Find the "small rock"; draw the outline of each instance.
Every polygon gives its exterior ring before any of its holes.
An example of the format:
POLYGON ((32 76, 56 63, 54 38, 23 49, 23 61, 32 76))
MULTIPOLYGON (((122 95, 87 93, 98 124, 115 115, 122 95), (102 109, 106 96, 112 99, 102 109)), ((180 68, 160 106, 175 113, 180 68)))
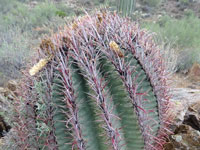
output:
POLYGON ((184 118, 183 124, 186 124, 190 126, 194 129, 200 131, 200 102, 198 102, 194 104, 189 107, 188 110, 185 115, 184 118))
POLYGON ((140 16, 142 16, 142 18, 146 18, 150 17, 150 14, 146 13, 144 13, 140 16))
POLYGON ((196 82, 200 81, 200 64, 196 63, 195 62, 189 72, 189 78, 193 81, 198 81, 196 82))
POLYGON ((172 135, 171 137, 177 142, 181 142, 182 140, 182 136, 178 135, 172 135))
POLYGON ((15 80, 11 80, 7 82, 9 83, 6 84, 6 87, 10 90, 14 92, 15 90, 16 92, 17 86, 17 82, 15 80))
POLYGON ((5 96, 3 97, 7 97, 9 94, 9 90, 5 88, 1 87, 0 88, 0 95, 5 96))
POLYGON ((200 140, 199 131, 195 130, 191 127, 187 125, 181 125, 176 129, 175 134, 170 136, 169 141, 165 146, 165 149, 168 150, 169 150, 169 147, 171 147, 171 150, 200 150, 200 140))
POLYGON ((36 1, 31 1, 31 3, 29 3, 33 6, 35 6, 39 3, 36 1))

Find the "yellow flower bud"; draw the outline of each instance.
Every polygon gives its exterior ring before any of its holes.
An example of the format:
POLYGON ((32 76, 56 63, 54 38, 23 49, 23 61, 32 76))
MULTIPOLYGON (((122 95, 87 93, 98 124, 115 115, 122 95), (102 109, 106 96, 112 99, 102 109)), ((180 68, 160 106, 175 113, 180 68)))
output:
POLYGON ((101 14, 97 14, 97 16, 99 23, 102 23, 103 18, 102 18, 101 14))
POLYGON ((43 67, 45 67, 48 62, 48 59, 41 59, 40 61, 29 70, 29 74, 32 76, 33 76, 39 72, 43 67))
POLYGON ((75 30, 79 27, 78 26, 76 22, 75 21, 72 25, 72 29, 75 30))
POLYGON ((111 50, 115 52, 119 57, 124 57, 124 56, 117 43, 113 41, 112 40, 109 44, 111 50))

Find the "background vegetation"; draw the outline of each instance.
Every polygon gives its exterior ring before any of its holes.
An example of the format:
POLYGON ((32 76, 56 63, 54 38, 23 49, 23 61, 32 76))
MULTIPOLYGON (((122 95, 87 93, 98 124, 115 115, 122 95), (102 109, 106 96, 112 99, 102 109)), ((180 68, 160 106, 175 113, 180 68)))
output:
POLYGON ((150 29, 150 30, 159 34, 166 39, 171 43, 174 43, 173 48, 176 48, 179 55, 179 60, 178 58, 177 66, 179 70, 189 69, 194 62, 200 62, 200 19, 192 13, 192 14, 187 15, 180 19, 176 19, 168 16, 162 16, 157 22, 153 22, 143 23, 143 27, 150 29))
POLYGON ((54 30, 61 25, 65 23, 64 17, 69 16, 73 16, 74 12, 71 7, 63 3, 55 3, 41 0, 32 2, 27 0, 0 0, 0 36, 0 76, 1 80, 0 81, 0 86, 7 80, 11 78, 18 78, 20 75, 20 70, 25 66, 26 60, 32 53, 35 49, 33 48, 37 45, 39 37, 50 34, 54 30))

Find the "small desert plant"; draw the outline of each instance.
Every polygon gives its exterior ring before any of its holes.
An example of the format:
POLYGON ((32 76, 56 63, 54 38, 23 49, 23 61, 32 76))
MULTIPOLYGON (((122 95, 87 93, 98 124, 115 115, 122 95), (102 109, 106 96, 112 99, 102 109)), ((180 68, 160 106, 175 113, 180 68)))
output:
POLYGON ((188 69, 194 62, 200 62, 199 56, 200 48, 200 29, 199 31, 200 25, 200 19, 191 13, 190 15, 184 17, 178 20, 170 17, 168 16, 164 16, 159 19, 160 20, 155 23, 151 22, 145 22, 142 26, 146 28, 161 35, 164 38, 168 39, 169 42, 173 43, 175 47, 178 51, 177 52, 179 56, 178 58, 177 69, 182 70, 188 69))
POLYGON ((13 136, 11 141, 14 141, 14 149, 18 150, 31 149, 40 149, 69 150, 73 149, 86 150, 105 150, 109 149, 118 150, 141 150, 162 149, 164 143, 165 143, 170 123, 167 112, 169 105, 169 90, 167 86, 167 72, 162 58, 158 46, 156 46, 150 33, 139 28, 137 24, 133 23, 129 20, 119 17, 116 13, 103 12, 91 16, 87 15, 74 21, 71 25, 67 25, 65 29, 54 35, 46 38, 41 42, 38 56, 33 59, 39 62, 28 71, 24 72, 24 77, 19 90, 19 99, 15 100, 12 132, 13 136))
MULTIPOLYGON (((8 33, 2 33, 0 39, 1 44, 0 47, 0 69, 1 75, 0 73, 0 78, 5 80, 14 79, 18 78, 20 75, 20 71, 24 66, 25 61, 26 63, 26 59, 29 55, 30 42, 28 39, 30 35, 23 33, 25 34, 21 34, 21 30, 18 28, 13 28, 11 29, 7 29, 8 33)), ((1 80, 0 83, 1 86, 3 84, 3 80, 1 80)))

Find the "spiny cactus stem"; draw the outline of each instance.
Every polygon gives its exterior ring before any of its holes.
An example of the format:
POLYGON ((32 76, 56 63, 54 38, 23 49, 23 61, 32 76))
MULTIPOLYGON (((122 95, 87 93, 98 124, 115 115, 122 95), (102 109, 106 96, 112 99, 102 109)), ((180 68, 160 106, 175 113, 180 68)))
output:
POLYGON ((45 141, 48 148, 49 149, 58 150, 56 138, 55 133, 55 129, 53 119, 53 108, 50 104, 51 104, 51 99, 52 99, 51 95, 52 89, 52 83, 51 85, 53 78, 53 74, 52 70, 53 72, 52 64, 51 66, 47 66, 45 70, 45 73, 47 80, 46 84, 47 88, 47 92, 45 93, 46 101, 47 99, 47 104, 49 104, 48 108, 48 114, 47 118, 41 118, 42 121, 49 125, 52 129, 48 134, 46 141, 45 141))
MULTIPOLYGON (((160 148, 161 146, 163 149, 163 145, 160 143, 161 139, 157 138, 156 137, 151 135, 152 134, 146 134, 149 136, 153 139, 154 139, 155 143, 153 144, 158 144, 160 148)), ((152 145, 152 144, 148 142, 147 144, 147 148, 148 146, 152 147, 153 150, 157 150, 159 149, 154 146, 156 145, 152 145)))
POLYGON ((34 143, 35 140, 35 143, 37 139, 36 137, 32 138, 30 135, 30 130, 32 135, 33 134, 37 135, 35 127, 36 127, 35 120, 36 115, 34 105, 34 101, 30 96, 32 91, 31 90, 33 87, 33 82, 30 78, 30 75, 27 73, 29 72, 24 71, 23 74, 24 74, 26 78, 22 79, 23 86, 22 87, 17 89, 18 93, 20 93, 19 91, 23 91, 24 92, 18 95, 20 96, 16 97, 14 104, 15 105, 14 109, 15 115, 19 117, 16 121, 17 123, 17 124, 14 128, 16 131, 17 129, 18 136, 21 140, 16 141, 16 142, 20 148, 21 149, 27 149, 31 147, 34 147, 36 150, 38 147, 38 145, 34 143), (33 143, 29 143, 29 140, 32 139, 33 143), (22 101, 26 101, 24 103, 24 106, 22 105, 22 101), (23 113, 25 112, 26 114, 23 113), (23 142, 20 141, 22 140, 23 142))
MULTIPOLYGON (((104 102, 108 100, 105 96, 107 94, 104 89, 105 85, 103 85, 102 81, 103 80, 99 78, 97 68, 97 63, 96 65, 97 60, 93 60, 91 63, 85 55, 86 54, 89 52, 81 52, 81 55, 78 51, 74 50, 74 59, 80 62, 80 66, 87 70, 86 75, 84 75, 88 80, 97 96, 96 99, 97 104, 101 109, 104 122, 105 120, 106 125, 105 129, 106 129, 108 135, 111 139, 112 146, 113 150, 118 150, 120 149, 120 145, 119 143, 121 138, 119 132, 119 131, 117 128, 115 129, 112 124, 111 119, 115 116, 111 114, 113 112, 109 112, 107 104, 104 102)), ((98 58, 96 55, 96 59, 98 58)), ((90 52, 93 53, 95 52, 90 52)), ((93 55, 95 54, 90 54, 93 55)))
POLYGON ((159 51, 151 49, 152 52, 145 57, 143 56, 145 52, 143 52, 140 50, 139 50, 137 46, 131 45, 133 46, 135 51, 130 51, 135 54, 139 61, 142 62, 141 64, 149 78, 150 82, 150 83, 153 87, 153 89, 157 98, 158 98, 159 112, 159 117, 161 121, 161 122, 164 126, 165 123, 163 122, 165 117, 166 111, 168 110, 168 106, 169 100, 167 97, 168 93, 166 90, 166 79, 164 73, 163 67, 163 63, 161 63, 161 57, 159 53, 159 51), (151 63, 149 65, 149 62, 153 62, 151 63), (157 64, 158 65, 153 65, 153 64, 157 64), (164 105, 161 103, 165 103, 164 105), (166 107, 163 107, 164 106, 166 107))
MULTIPOLYGON (((133 95, 145 95, 145 93, 137 93, 137 85, 133 82, 135 81, 137 77, 135 77, 134 81, 131 76, 131 75, 134 71, 135 68, 131 67, 129 63, 124 63, 124 59, 120 59, 119 57, 116 58, 111 56, 114 56, 112 52, 111 51, 107 52, 103 51, 108 54, 107 55, 112 64, 113 64, 121 77, 121 78, 124 82, 127 87, 128 88, 130 88, 127 90, 133 94, 130 95, 132 100, 135 96, 133 95), (131 88, 133 89, 130 89, 131 88)), ((145 110, 141 108, 141 110, 145 112, 145 110)), ((137 106, 136 104, 135 106, 137 106)))
POLYGON ((18 136, 20 139, 21 140, 15 142, 18 143, 20 141, 19 146, 21 147, 19 148, 25 149, 29 147, 28 142, 27 144, 28 133, 26 127, 26 118, 25 120, 24 116, 21 115, 19 111, 20 110, 19 105, 20 107, 20 103, 19 101, 21 100, 17 99, 15 100, 15 104, 16 108, 15 106, 15 111, 20 118, 20 119, 16 121, 18 124, 14 129, 18 135, 18 136))
POLYGON ((148 142, 146 147, 148 147, 148 149, 154 150, 158 150, 155 146, 149 143, 148 142))
POLYGON ((167 113, 166 113, 168 109, 169 105, 169 91, 165 90, 167 89, 166 77, 167 75, 165 72, 161 57, 159 51, 156 46, 152 43, 147 42, 144 44, 141 43, 144 42, 144 35, 142 31, 140 31, 139 33, 138 31, 136 38, 135 37, 136 45, 130 43, 131 48, 130 52, 136 56, 141 63, 142 66, 149 78, 151 86, 153 87, 153 90, 158 100, 158 107, 161 109, 158 109, 161 126, 161 127, 157 135, 160 138, 154 141, 159 145, 156 146, 162 149, 162 144, 163 146, 166 140, 162 140, 161 137, 167 137, 167 134, 171 132, 168 130, 166 130, 170 123, 168 120, 167 113), (151 48, 147 48, 147 44, 148 45, 151 44, 151 48), (143 49, 141 52, 141 44, 143 49), (166 124, 165 120, 166 121, 168 122, 166 124))
POLYGON ((71 125, 72 123, 72 127, 74 130, 74 135, 73 135, 76 140, 73 144, 76 144, 79 150, 84 150, 86 149, 85 145, 85 141, 83 140, 80 126, 78 118, 78 113, 77 115, 78 110, 77 106, 75 102, 76 99, 74 94, 74 90, 72 86, 71 77, 69 73, 69 66, 68 60, 69 62, 68 56, 62 55, 60 51, 59 53, 60 64, 61 68, 62 74, 64 81, 64 85, 65 89, 64 93, 66 96, 66 105, 67 105, 70 112, 70 115, 68 116, 71 116, 70 121, 71 125), (65 61, 64 59, 63 57, 65 57, 65 61))
MULTIPOLYGON (((131 67, 123 62, 125 61, 117 58, 112 57, 113 55, 111 51, 109 52, 107 52, 109 59, 115 67, 119 74, 120 74, 122 81, 123 81, 126 88, 129 94, 129 98, 130 98, 133 105, 134 111, 135 109, 136 114, 140 119, 139 123, 141 127, 141 130, 145 132, 143 132, 143 137, 149 137, 144 135, 148 134, 146 132, 146 128, 147 130, 148 126, 143 127, 145 126, 140 122, 143 122, 148 119, 146 115, 146 114, 145 110, 141 107, 140 107, 137 105, 141 103, 139 99, 138 100, 137 92, 135 88, 135 83, 129 81, 132 81, 131 72, 135 71, 133 67, 131 71, 131 67), (144 118, 140 118, 141 114, 145 116, 144 118)), ((145 139, 145 142, 147 142, 147 139, 145 139)))

